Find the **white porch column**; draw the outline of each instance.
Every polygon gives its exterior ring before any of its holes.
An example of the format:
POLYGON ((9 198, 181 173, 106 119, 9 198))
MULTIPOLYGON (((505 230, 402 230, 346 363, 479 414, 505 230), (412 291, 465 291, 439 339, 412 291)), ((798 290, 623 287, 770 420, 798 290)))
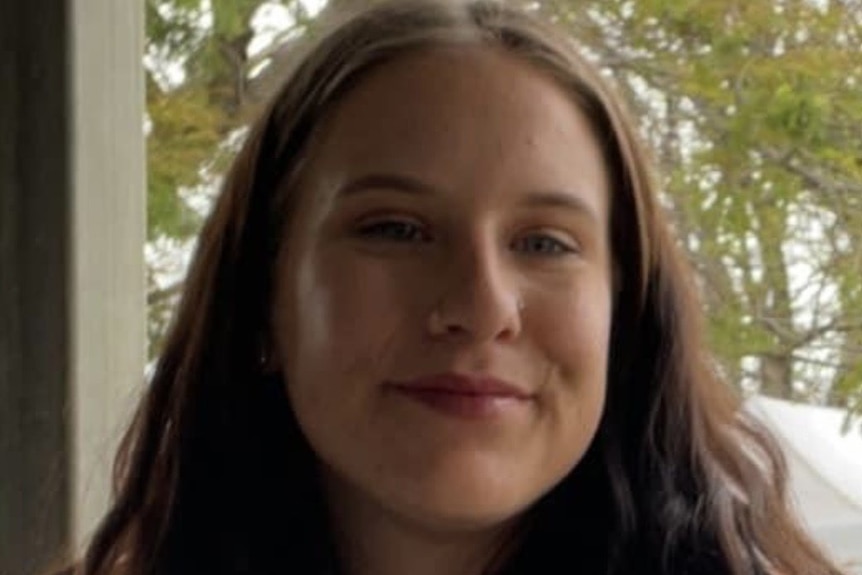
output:
POLYGON ((108 500, 110 458, 132 398, 142 381, 145 349, 145 313, 143 247, 145 218, 142 54, 144 17, 143 2, 135 0, 32 0, 0 2, 0 574, 29 575, 67 557, 87 537, 108 500))
POLYGON ((72 100, 71 137, 73 198, 71 231, 73 239, 71 286, 72 316, 71 402, 75 413, 73 437, 74 451, 72 525, 73 540, 80 545, 103 512, 110 496, 110 468, 116 443, 130 415, 132 403, 142 382, 146 351, 145 330, 145 274, 143 256, 146 208, 145 201, 144 82, 142 66, 144 39, 144 2, 130 0, 73 0, 71 14, 71 60, 72 100))

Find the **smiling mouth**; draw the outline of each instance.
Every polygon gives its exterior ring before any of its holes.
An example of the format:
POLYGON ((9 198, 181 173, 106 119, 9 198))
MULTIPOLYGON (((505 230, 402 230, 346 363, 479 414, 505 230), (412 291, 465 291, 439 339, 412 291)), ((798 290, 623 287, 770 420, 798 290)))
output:
POLYGON ((484 419, 501 417, 515 410, 522 409, 532 402, 533 395, 511 383, 488 376, 468 376, 451 373, 445 373, 401 382, 388 382, 387 388, 404 397, 437 412, 453 417, 465 419, 484 419))

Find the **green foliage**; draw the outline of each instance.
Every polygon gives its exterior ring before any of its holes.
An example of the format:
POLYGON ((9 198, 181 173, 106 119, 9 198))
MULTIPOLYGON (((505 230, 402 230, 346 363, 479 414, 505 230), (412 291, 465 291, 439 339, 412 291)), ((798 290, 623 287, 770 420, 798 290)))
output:
POLYGON ((212 157, 222 137, 219 128, 221 121, 220 113, 209 104, 206 92, 193 86, 184 86, 167 94, 160 92, 156 87, 150 87, 153 92, 148 99, 148 114, 153 127, 147 141, 148 179, 148 235, 151 239, 161 234, 177 237, 187 236, 195 232, 199 225, 198 218, 176 194, 181 187, 190 187, 199 183, 201 167, 212 157))
MULTIPOLYGON (((604 62, 635 107, 664 170, 663 181, 675 225, 700 276, 709 316, 709 336, 724 371, 739 382, 769 375, 743 373, 743 359, 769 358, 783 363, 786 381, 759 382, 785 396, 795 394, 794 382, 806 397, 817 387, 831 388, 830 401, 862 407, 862 290, 859 280, 862 254, 862 19, 849 2, 829 2, 825 11, 806 0, 542 0, 541 9, 571 29, 572 36, 604 62), (827 213, 831 223, 812 237, 809 225, 793 220, 801 205, 827 213), (834 288, 832 302, 799 298, 819 286, 799 287, 801 273, 834 288), (798 258, 787 256, 802 246, 818 252, 804 273, 792 267, 798 258), (810 382, 797 376, 816 360, 834 364, 810 382)), ((166 88, 150 81, 147 101, 153 128, 148 141, 150 169, 150 236, 187 237, 199 222, 177 195, 177 188, 199 184, 203 167, 220 165, 219 146, 245 119, 244 110, 255 87, 245 49, 253 35, 249 21, 263 0, 211 0, 212 25, 202 30, 200 0, 147 0, 148 49, 183 62, 187 79, 179 86, 166 88)), ((295 0, 283 0, 302 27, 314 33, 314 24, 295 0)), ((342 5, 373 0, 337 0, 342 5)), ((157 326, 150 335, 156 342, 161 332, 157 326)), ((157 311, 165 318, 164 304, 157 311)))
POLYGON ((667 194, 672 200, 672 214, 702 278, 710 322, 709 336, 726 373, 739 373, 743 358, 779 358, 790 375, 784 382, 759 382, 788 396, 833 384, 832 401, 862 405, 862 378, 856 369, 862 323, 862 301, 842 291, 833 310, 817 298, 800 301, 800 283, 819 289, 806 274, 831 286, 857 285, 862 265, 835 248, 838 234, 855 254, 862 248, 862 37, 862 21, 849 4, 832 1, 824 12, 805 0, 701 0, 696 2, 663 0, 580 2, 571 1, 553 5, 572 24, 573 34, 604 58, 638 109, 646 110, 651 143, 657 141, 667 194), (814 204, 838 222, 811 238, 810 224, 794 223, 795 207, 814 204), (806 272, 786 255, 801 245, 819 253, 806 272), (820 370, 816 381, 804 381, 793 374, 817 360, 832 364, 835 370, 820 370), (649 91, 629 82, 635 76, 648 84, 649 91), (694 135, 679 136, 683 128, 694 135))
POLYGON ((262 2, 258 0, 211 0, 214 19, 214 34, 224 39, 230 39, 240 37, 247 33, 250 19, 254 12, 262 2))
POLYGON ((202 13, 202 8, 200 0, 146 0, 145 7, 146 37, 146 43, 148 47, 156 47, 161 50, 169 57, 175 57, 193 52, 199 41, 200 33, 198 22, 202 13))

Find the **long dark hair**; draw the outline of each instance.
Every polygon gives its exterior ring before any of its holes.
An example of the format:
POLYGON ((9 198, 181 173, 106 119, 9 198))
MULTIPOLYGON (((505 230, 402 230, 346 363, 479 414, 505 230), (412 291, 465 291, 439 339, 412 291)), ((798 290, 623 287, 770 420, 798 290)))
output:
POLYGON ((616 271, 607 407, 595 439, 579 466, 526 514, 516 548, 508 555, 504 572, 810 574, 839 573, 805 535, 787 507, 785 462, 769 435, 741 411, 739 400, 716 373, 700 339, 700 311, 687 267, 662 214, 649 162, 617 97, 564 36, 521 11, 486 1, 398 0, 378 4, 336 26, 299 57, 272 103, 250 131, 200 237, 181 302, 162 356, 116 457, 114 501, 78 567, 85 575, 211 573, 334 573, 340 571, 315 474, 315 458, 297 426, 280 377, 261 367, 260 353, 267 336, 274 261, 290 220, 296 180, 315 129, 343 95, 371 69, 408 52, 437 44, 480 43, 502 50, 551 75, 590 119, 612 178, 612 246, 616 271))

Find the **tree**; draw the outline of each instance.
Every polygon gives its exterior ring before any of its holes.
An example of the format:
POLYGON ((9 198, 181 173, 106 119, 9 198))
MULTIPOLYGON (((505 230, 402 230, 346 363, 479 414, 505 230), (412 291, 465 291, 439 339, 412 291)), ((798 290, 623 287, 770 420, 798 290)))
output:
POLYGON ((770 395, 814 399, 824 395, 835 403, 862 408, 859 344, 862 339, 862 311, 858 275, 862 268, 862 97, 862 19, 857 3, 763 0, 742 2, 643 0, 636 2, 557 2, 545 5, 608 70, 635 105, 645 135, 660 160, 668 208, 701 279, 710 318, 710 336, 723 370, 739 385, 756 386, 770 395))
POLYGON ((267 2, 259 0, 146 0, 147 36, 145 58, 148 123, 147 145, 148 161, 148 259, 149 357, 157 356, 182 284, 181 277, 193 238, 208 208, 208 201, 218 188, 220 177, 242 139, 242 129, 266 96, 268 86, 272 84, 271 73, 261 73, 260 67, 280 54, 283 39, 307 32, 313 23, 306 5, 298 0, 267 2), (263 9, 279 10, 292 24, 270 39, 270 44, 255 55, 249 53, 250 42, 259 36, 253 17, 263 9))
MULTIPOLYGON (((709 333, 721 370, 736 384, 778 396, 828 401, 862 410, 862 163, 862 11, 857 0, 739 0, 544 0, 537 7, 570 31, 574 40, 612 76, 633 107, 643 133, 660 163, 665 203, 699 277, 710 318, 709 333)), ((315 16, 298 0, 277 2, 214 0, 207 6, 196 0, 148 0, 148 51, 156 61, 183 63, 185 80, 170 84, 151 66, 147 100, 153 128, 150 134, 150 238, 185 238, 200 220, 177 191, 215 182, 235 144, 237 131, 281 76, 295 36, 315 33, 315 16), (295 22, 254 57, 247 50, 254 37, 253 15, 264 8, 281 7, 295 22)), ((154 354, 167 310, 174 292, 152 286, 154 354)), ((327 11, 370 0, 332 0, 327 11)))

